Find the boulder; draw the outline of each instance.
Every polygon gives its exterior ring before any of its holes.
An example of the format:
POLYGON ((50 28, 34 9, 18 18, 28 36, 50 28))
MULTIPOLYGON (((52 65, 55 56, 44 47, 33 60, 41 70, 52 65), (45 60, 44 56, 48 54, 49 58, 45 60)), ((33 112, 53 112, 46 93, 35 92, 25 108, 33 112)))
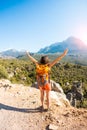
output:
POLYGON ((57 91, 55 92, 63 93, 63 89, 61 88, 60 84, 55 82, 56 81, 51 80, 50 83, 51 81, 51 87, 52 91, 57 91))
POLYGON ((49 128, 47 129, 52 130, 58 130, 58 126, 53 124, 49 124, 49 128))

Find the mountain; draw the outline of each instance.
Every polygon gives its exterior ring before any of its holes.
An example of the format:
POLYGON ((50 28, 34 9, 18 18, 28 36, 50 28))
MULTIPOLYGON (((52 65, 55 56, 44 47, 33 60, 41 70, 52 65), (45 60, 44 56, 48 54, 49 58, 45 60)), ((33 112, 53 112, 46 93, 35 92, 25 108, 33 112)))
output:
POLYGON ((23 51, 18 51, 14 49, 10 49, 5 51, 4 51, 0 53, 0 56, 3 57, 16 57, 24 55, 26 53, 23 51))
POLYGON ((87 46, 79 39, 74 37, 70 37, 65 40, 66 41, 59 42, 52 44, 51 45, 44 48, 42 48, 37 52, 40 53, 52 53, 63 52, 67 47, 69 50, 69 52, 75 52, 80 51, 78 52, 82 51, 80 52, 85 51, 87 51, 87 46))
MULTIPOLYGON (((87 46, 79 39, 74 37, 70 37, 65 40, 61 42, 57 42, 50 45, 51 46, 46 46, 45 48, 41 48, 37 53, 41 53, 39 54, 44 53, 44 54, 47 53, 54 53, 63 52, 67 47, 69 49, 69 53, 72 53, 75 54, 73 53, 77 54, 77 53, 81 54, 85 53, 87 56, 87 46)), ((15 49, 11 49, 1 52, 0 53, 0 57, 1 57, 4 58, 2 57, 9 58, 14 58, 21 57, 25 55, 25 51, 19 51, 15 49)), ((30 53, 33 54, 35 53, 30 53)))

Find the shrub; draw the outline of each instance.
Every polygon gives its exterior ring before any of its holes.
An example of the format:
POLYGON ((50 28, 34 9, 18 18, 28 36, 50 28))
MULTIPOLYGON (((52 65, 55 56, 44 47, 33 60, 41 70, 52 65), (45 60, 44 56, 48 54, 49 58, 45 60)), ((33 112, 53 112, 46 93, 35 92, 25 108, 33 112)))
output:
POLYGON ((6 78, 7 80, 8 76, 8 75, 7 71, 4 66, 0 65, 0 78, 6 78))

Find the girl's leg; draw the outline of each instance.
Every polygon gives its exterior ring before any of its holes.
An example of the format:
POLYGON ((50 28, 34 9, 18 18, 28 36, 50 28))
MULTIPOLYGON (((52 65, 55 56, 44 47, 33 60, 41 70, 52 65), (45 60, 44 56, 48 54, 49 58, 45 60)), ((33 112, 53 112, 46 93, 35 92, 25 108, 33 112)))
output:
POLYGON ((40 98, 42 106, 43 107, 44 103, 43 105, 44 101, 44 90, 42 89, 40 89, 40 98))
POLYGON ((49 109, 50 103, 50 91, 48 90, 46 90, 46 94, 47 104, 47 109, 49 109))

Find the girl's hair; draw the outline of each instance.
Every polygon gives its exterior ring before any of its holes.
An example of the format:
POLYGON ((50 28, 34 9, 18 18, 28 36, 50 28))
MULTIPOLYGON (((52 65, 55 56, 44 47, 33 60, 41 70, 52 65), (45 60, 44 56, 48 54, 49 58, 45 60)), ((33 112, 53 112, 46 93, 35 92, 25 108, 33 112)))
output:
POLYGON ((40 60, 41 65, 42 64, 46 64, 49 63, 49 59, 48 56, 42 56, 40 60))

